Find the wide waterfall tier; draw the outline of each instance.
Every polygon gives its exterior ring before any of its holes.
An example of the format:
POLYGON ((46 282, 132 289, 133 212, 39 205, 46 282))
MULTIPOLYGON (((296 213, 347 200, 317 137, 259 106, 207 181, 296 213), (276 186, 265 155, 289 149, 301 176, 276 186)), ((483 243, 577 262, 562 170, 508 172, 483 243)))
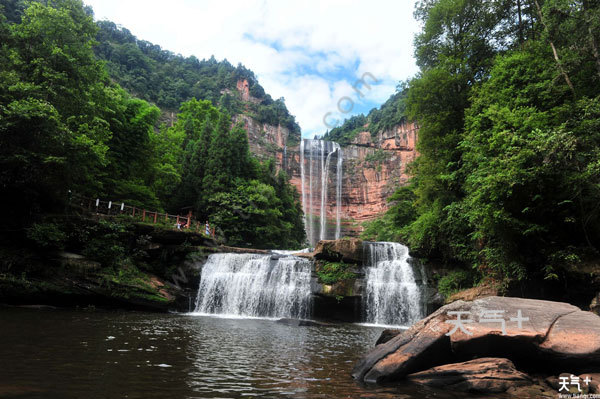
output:
POLYGON ((364 242, 366 287, 363 305, 367 323, 387 325, 409 326, 423 317, 425 312, 423 300, 423 285, 426 280, 422 269, 413 266, 409 254, 408 248, 402 244, 385 242, 364 242))
POLYGON ((314 246, 320 239, 340 239, 341 227, 341 212, 342 180, 343 152, 339 144, 330 141, 303 139, 300 146, 300 160, 302 203, 304 214, 305 227, 308 241, 314 246))
POLYGON ((195 312, 205 314, 214 314, 230 316, 281 318, 307 318, 310 314, 310 293, 311 263, 305 259, 289 256, 246 254, 211 254, 202 269, 200 285, 196 302, 195 312))

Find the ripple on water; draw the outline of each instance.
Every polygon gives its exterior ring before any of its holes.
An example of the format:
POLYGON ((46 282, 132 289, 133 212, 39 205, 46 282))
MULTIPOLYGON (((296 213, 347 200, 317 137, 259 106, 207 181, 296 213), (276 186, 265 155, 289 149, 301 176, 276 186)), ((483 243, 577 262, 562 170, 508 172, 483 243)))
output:
POLYGON ((0 355, 9 360, 10 367, 3 367, 0 376, 0 397, 4 386, 35 386, 43 398, 84 397, 142 397, 146 398, 183 397, 206 398, 279 397, 324 398, 367 397, 388 399, 399 397, 412 398, 435 397, 440 399, 466 397, 442 392, 427 394, 410 386, 369 388, 358 385, 350 377, 350 370, 359 357, 373 345, 382 329, 356 325, 340 325, 326 328, 312 327, 294 327, 259 319, 233 319, 163 314, 104 312, 86 312, 85 317, 75 311, 46 311, 42 313, 22 309, 3 311, 2 338, 0 342, 0 355), (126 343, 135 343, 125 348, 126 343))

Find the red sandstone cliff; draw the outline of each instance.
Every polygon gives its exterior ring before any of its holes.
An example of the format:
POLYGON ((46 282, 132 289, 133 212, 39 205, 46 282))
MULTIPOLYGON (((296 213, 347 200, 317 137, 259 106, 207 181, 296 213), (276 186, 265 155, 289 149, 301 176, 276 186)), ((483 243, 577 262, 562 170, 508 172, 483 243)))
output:
MULTIPOLYGON (((406 171, 407 165, 413 161, 418 154, 415 147, 418 128, 415 123, 407 123, 396 126, 392 129, 372 135, 367 131, 360 133, 351 145, 342 147, 344 153, 342 189, 342 235, 355 235, 362 230, 361 223, 375 218, 387 210, 389 206, 387 199, 398 187, 407 183, 409 177, 406 171)), ((287 148, 287 165, 286 170, 291 177, 291 181, 301 192, 300 160, 299 147, 287 148)), ((327 214, 330 219, 335 219, 335 190, 334 173, 330 173, 327 214)), ((320 210, 320 203, 314 203, 313 208, 317 214, 320 210)))
MULTIPOLYGON (((407 183, 408 177, 405 167, 417 157, 416 145, 418 126, 414 123, 404 123, 386 131, 369 132, 368 127, 356 137, 352 144, 343 147, 344 159, 343 166, 342 205, 343 235, 355 235, 361 231, 361 223, 375 218, 387 210, 389 205, 387 199, 399 186, 407 183)), ((301 192, 300 160, 299 145, 291 139, 289 130, 283 127, 260 123, 247 115, 238 115, 233 118, 236 123, 241 122, 247 129, 251 151, 262 159, 275 158, 278 168, 284 168, 291 178, 291 182, 301 192)), ((335 173, 330 173, 327 213, 329 219, 335 220, 335 173)), ((249 94, 247 82, 239 81, 237 87, 243 101, 258 101, 249 94)), ((313 213, 318 215, 320 211, 320 203, 313 202, 313 213)))

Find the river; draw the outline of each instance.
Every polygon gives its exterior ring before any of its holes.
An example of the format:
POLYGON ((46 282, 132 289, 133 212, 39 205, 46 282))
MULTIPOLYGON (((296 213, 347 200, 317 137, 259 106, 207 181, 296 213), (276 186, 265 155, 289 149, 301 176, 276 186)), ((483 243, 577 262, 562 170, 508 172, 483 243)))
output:
POLYGON ((229 319, 216 317, 93 310, 63 310, 16 308, 7 307, 0 310, 0 398, 244 398, 248 397, 291 398, 464 398, 464 394, 451 394, 407 385, 371 388, 361 386, 350 378, 350 370, 361 355, 373 346, 382 329, 352 324, 342 324, 329 327, 290 326, 265 319, 229 319))

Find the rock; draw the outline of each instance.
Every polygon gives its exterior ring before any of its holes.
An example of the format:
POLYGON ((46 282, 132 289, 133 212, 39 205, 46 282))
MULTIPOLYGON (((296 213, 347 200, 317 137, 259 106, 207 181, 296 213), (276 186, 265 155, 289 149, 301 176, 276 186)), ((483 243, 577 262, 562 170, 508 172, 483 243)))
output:
POLYGON ((397 380, 413 373, 444 364, 482 357, 500 357, 510 359, 519 367, 543 369, 554 374, 568 368, 574 372, 600 370, 600 317, 566 303, 527 299, 491 296, 470 302, 458 301, 443 307, 387 342, 377 346, 365 355, 354 368, 352 375, 357 380, 372 383, 397 380), (485 322, 482 312, 486 310, 505 311, 498 316, 506 321, 504 335, 500 322, 485 322), (463 324, 471 336, 459 329, 452 332, 457 315, 447 313, 454 311, 468 312, 460 317, 473 322, 463 324), (519 309, 523 319, 520 328, 517 321, 510 320, 518 315, 519 309))
POLYGON ((463 290, 460 291, 450 296, 445 302, 450 303, 460 300, 467 301, 473 301, 473 300, 490 296, 497 296, 499 292, 497 288, 492 286, 491 284, 483 284, 478 286, 463 290))
POLYGON ((502 358, 481 358, 474 360, 458 363, 449 364, 432 368, 428 370, 409 375, 407 379, 414 383, 423 384, 428 386, 466 392, 493 393, 499 393, 507 391, 509 388, 528 385, 532 385, 531 379, 525 374, 517 370, 514 365, 510 360, 502 358))
POLYGON ((379 345, 385 343, 407 330, 393 329, 385 329, 381 334, 377 341, 376 340, 376 345, 379 345))
MULTIPOLYGON (((343 145, 342 199, 341 203, 342 235, 356 236, 362 231, 361 222, 375 219, 388 209, 390 204, 386 199, 396 191, 398 186, 406 184, 410 177, 406 167, 419 155, 416 149, 418 126, 415 122, 403 122, 384 130, 369 132, 367 126, 354 144, 343 145)), ((263 158, 275 158, 278 168, 283 168, 290 177, 290 181, 301 194, 302 188, 299 145, 288 140, 293 135, 285 134, 286 154, 284 158, 284 144, 270 130, 279 130, 279 127, 273 127, 266 124, 246 123, 251 151, 263 158)), ((336 196, 330 196, 328 200, 330 204, 336 196)))
POLYGON ((244 254, 248 253, 257 254, 262 254, 266 255, 271 254, 271 251, 267 250, 260 249, 246 248, 231 247, 229 246, 221 245, 217 248, 219 248, 219 252, 226 253, 237 253, 244 254))
POLYGON ((547 377, 545 381, 557 392, 562 393, 579 393, 583 394, 588 393, 600 393, 600 373, 586 373, 578 376, 570 372, 566 372, 556 376, 547 377), (563 386, 560 382, 560 377, 565 377, 569 383, 567 386, 569 388, 569 392, 565 391, 563 386), (578 377, 581 391, 580 392, 575 384, 570 384, 572 376, 578 377), (586 377, 589 378, 589 382, 586 382, 586 377))
POLYGON ((538 384, 528 385, 514 387, 510 387, 506 392, 511 398, 528 399, 556 399, 558 395, 557 396, 557 391, 553 389, 546 384, 540 380, 538 384))
POLYGON ((276 321, 278 324, 282 324, 290 326, 298 327, 299 326, 307 326, 328 327, 333 326, 333 324, 316 321, 312 320, 296 319, 285 318, 283 319, 279 319, 276 321))
POLYGON ((297 253, 293 253, 292 255, 298 257, 304 258, 312 261, 313 259, 314 261, 314 254, 311 252, 301 252, 297 253))
POLYGON ((362 264, 363 258, 363 249, 362 240, 354 238, 345 238, 337 240, 322 240, 317 243, 315 250, 313 253, 314 258, 337 262, 342 261, 348 263, 362 264))
POLYGON ((598 315, 600 315, 600 293, 598 293, 592 300, 589 306, 590 307, 590 311, 598 315))
POLYGON ((582 388, 584 384, 589 389, 589 393, 596 393, 596 394, 600 393, 600 373, 587 373, 579 376, 580 380, 581 382, 582 380, 582 388), (588 384, 585 383, 586 377, 590 380, 588 384))

